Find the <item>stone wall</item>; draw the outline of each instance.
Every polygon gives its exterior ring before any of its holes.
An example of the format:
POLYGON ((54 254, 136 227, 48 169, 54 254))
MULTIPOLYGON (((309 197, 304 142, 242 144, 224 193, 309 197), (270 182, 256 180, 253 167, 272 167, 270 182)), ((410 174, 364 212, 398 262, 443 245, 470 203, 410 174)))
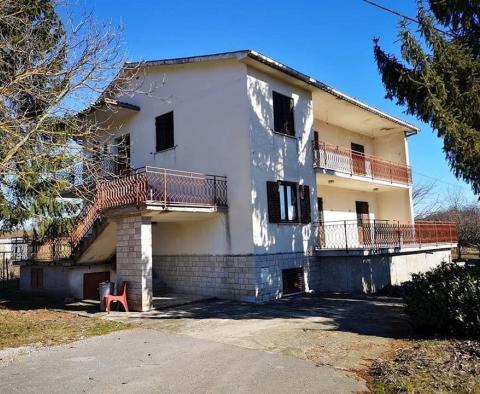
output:
POLYGON ((411 278, 411 274, 430 270, 444 261, 450 261, 450 250, 434 250, 417 253, 390 254, 365 256, 308 256, 301 253, 292 253, 253 255, 230 255, 226 256, 204 255, 161 255, 153 256, 153 281, 154 293, 165 291, 178 291, 208 296, 254 302, 274 300, 283 296, 282 269, 303 267, 306 291, 350 293, 354 292, 373 293, 388 285, 401 283, 411 278))
POLYGON ((255 263, 253 256, 237 255, 158 255, 153 257, 153 279, 154 293, 171 290, 222 298, 249 301, 255 301, 255 286, 256 282, 255 263))
POLYGON ((283 293, 283 289, 282 270, 292 268, 299 268, 303 266, 305 282, 305 290, 310 292, 310 287, 309 282, 311 257, 307 256, 302 253, 283 253, 281 254, 267 254, 255 256, 257 279, 257 286, 256 301, 266 301, 276 299, 282 297, 283 293))
POLYGON ((153 256, 153 279, 154 293, 171 290, 222 298, 254 302, 270 300, 282 297, 282 269, 306 266, 310 260, 301 253, 290 253, 288 254, 250 255, 161 255, 153 256))

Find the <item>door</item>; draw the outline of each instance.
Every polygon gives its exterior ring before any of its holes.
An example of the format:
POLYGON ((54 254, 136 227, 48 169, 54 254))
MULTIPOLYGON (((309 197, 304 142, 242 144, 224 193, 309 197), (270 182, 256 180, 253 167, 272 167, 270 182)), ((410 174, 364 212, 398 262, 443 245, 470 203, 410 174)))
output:
POLYGON ((351 143, 352 157, 352 171, 354 174, 361 175, 365 175, 366 173, 365 157, 364 146, 359 144, 353 143, 351 143))
POLYGON ((130 169, 130 134, 125 135, 116 139, 117 153, 117 162, 116 175, 123 175, 128 173, 130 169))
POLYGON ((324 219, 324 217, 323 198, 319 197, 317 199, 317 205, 319 221, 319 244, 322 248, 326 246, 325 234, 324 219))
POLYGON ((31 281, 31 289, 43 289, 43 268, 32 268, 30 269, 31 281))
POLYGON ((296 268, 286 269, 282 270, 283 294, 287 295, 294 293, 304 292, 305 289, 303 268, 296 268))
POLYGON ((368 202, 360 201, 356 201, 356 207, 357 223, 359 242, 361 246, 367 246, 371 244, 371 230, 369 218, 369 206, 368 202))
POLYGON ((107 272, 84 273, 83 290, 83 298, 86 299, 99 300, 99 283, 110 280, 110 271, 105 271, 107 272))

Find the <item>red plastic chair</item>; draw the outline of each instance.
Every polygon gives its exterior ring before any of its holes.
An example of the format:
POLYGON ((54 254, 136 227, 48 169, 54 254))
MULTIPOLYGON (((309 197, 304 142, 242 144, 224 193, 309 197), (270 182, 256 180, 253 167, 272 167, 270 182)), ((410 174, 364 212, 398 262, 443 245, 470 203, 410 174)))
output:
POLYGON ((127 282, 122 282, 121 287, 121 294, 119 295, 108 295, 104 297, 104 302, 107 313, 110 313, 110 304, 112 301, 116 301, 120 302, 123 306, 126 312, 129 312, 127 298, 127 282))

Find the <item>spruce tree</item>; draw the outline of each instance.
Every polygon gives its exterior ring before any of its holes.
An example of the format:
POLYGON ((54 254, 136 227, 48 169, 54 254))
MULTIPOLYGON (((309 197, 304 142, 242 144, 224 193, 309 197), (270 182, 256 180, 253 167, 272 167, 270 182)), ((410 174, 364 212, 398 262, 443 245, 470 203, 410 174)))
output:
POLYGON ((456 176, 470 183, 475 193, 480 194, 480 2, 476 0, 417 0, 417 23, 412 23, 405 19, 400 22, 401 59, 385 52, 381 47, 378 39, 374 39, 374 56, 386 90, 386 97, 396 101, 399 105, 406 106, 407 113, 414 115, 431 126, 443 140, 443 146, 446 157, 456 176))

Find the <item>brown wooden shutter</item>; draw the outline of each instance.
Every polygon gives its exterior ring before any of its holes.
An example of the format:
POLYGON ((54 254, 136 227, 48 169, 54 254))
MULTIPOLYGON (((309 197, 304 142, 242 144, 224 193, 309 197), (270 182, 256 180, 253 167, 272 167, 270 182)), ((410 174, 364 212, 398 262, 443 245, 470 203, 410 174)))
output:
POLYGON ((156 117, 155 121, 156 131, 156 151, 160 151, 174 147, 174 114, 172 110, 171 112, 164 114, 160 116, 156 117))
POLYGON ((277 182, 267 181, 267 193, 268 211, 269 223, 280 223, 280 204, 278 184, 277 182))
POLYGON ((299 189, 300 211, 300 222, 303 223, 310 223, 311 221, 311 216, 310 197, 309 186, 307 185, 299 185, 299 189))

